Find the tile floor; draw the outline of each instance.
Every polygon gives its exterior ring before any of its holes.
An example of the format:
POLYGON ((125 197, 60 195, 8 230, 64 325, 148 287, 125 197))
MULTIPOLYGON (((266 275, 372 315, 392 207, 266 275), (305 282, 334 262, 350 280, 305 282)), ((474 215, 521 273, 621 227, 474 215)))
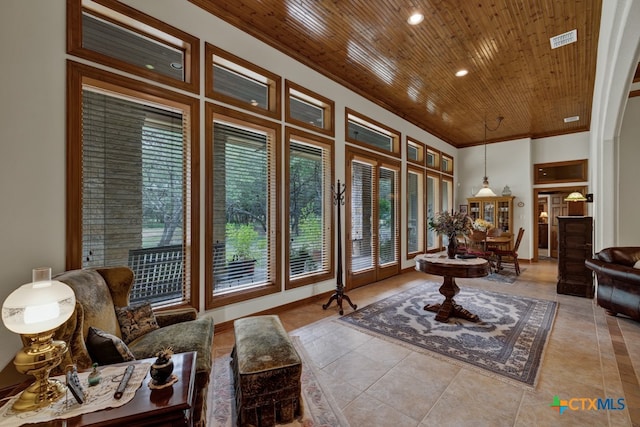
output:
MULTIPOLYGON (((640 389, 636 372, 640 372, 640 323, 628 319, 608 316, 589 299, 556 294, 556 263, 551 261, 523 265, 526 269, 514 284, 497 283, 481 279, 456 279, 461 288, 477 288, 558 301, 558 310, 535 390, 503 381, 482 373, 365 334, 331 320, 339 317, 335 303, 325 311, 321 307, 325 299, 278 313, 285 327, 292 334, 300 337, 314 364, 320 368, 323 383, 327 385, 352 427, 468 426, 640 426, 640 389), (615 409, 619 398, 624 398, 625 409, 621 410, 566 410, 562 415, 550 407, 555 395, 567 400, 580 398, 597 399, 612 398, 615 409)), ((350 291, 348 295, 359 308, 428 279, 441 283, 441 278, 414 271, 350 291)), ((214 356, 219 357, 229 353, 233 345, 233 330, 217 332, 214 339, 214 356)), ((581 400, 573 400, 573 406, 580 405, 581 400)), ((352 310, 344 302, 345 312, 352 310)))

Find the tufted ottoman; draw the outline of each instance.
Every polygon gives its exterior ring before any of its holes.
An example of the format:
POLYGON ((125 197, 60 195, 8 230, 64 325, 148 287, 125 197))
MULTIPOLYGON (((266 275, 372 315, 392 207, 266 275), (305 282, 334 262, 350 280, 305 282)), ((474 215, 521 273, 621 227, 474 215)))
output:
POLYGON ((235 343, 231 361, 235 385, 238 426, 270 427, 278 423, 287 423, 302 415, 301 386, 301 361, 277 315, 264 315, 234 320, 235 343))

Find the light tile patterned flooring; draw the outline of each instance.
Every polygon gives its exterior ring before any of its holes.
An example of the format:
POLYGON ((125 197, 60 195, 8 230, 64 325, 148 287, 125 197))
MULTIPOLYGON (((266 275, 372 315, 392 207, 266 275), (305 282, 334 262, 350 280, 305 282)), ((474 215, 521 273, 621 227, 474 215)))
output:
MULTIPOLYGON (((551 260, 526 265, 526 270, 514 284, 503 284, 480 279, 456 279, 462 289, 482 288, 494 291, 557 301, 558 310, 535 390, 509 383, 461 366, 371 336, 329 320, 339 318, 335 303, 326 310, 321 309, 325 299, 278 313, 285 327, 292 334, 300 337, 313 362, 319 367, 323 382, 328 385, 334 398, 353 427, 472 426, 640 426, 640 389, 637 375, 640 371, 640 323, 624 318, 607 316, 594 300, 556 294, 557 264, 551 260), (578 398, 599 399, 612 398, 616 408, 618 398, 624 398, 625 410, 566 410, 562 415, 550 407, 555 395, 565 400, 578 398)), ((414 271, 347 292, 354 303, 361 307, 427 280, 442 282, 440 277, 414 271)), ((233 345, 233 330, 216 332, 214 339, 214 358, 229 354, 233 345)), ((352 309, 344 302, 345 313, 352 309)), ((578 400, 573 400, 573 407, 580 404, 578 400)))

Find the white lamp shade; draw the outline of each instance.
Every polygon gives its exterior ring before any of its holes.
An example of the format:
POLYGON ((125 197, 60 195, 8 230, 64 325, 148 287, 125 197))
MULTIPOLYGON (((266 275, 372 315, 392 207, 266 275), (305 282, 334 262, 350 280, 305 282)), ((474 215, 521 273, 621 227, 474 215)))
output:
POLYGON ((51 330, 59 326, 70 318, 75 308, 75 293, 68 285, 58 281, 48 280, 25 284, 13 291, 4 302, 2 308, 2 320, 6 327, 13 332, 19 334, 33 334, 51 330))
POLYGON ((492 191, 490 187, 487 186, 480 189, 480 190, 476 195, 476 197, 496 197, 496 194, 492 191))

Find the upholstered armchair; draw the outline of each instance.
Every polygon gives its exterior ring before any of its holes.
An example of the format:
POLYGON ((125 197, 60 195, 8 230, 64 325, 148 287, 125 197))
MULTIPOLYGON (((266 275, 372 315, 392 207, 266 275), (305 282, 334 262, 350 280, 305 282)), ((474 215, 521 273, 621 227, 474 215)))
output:
MULTIPOLYGON (((133 284, 134 274, 128 267, 109 267, 67 271, 54 278, 67 284, 74 290, 77 302, 75 315, 59 328, 55 338, 65 340, 68 344, 69 350, 60 366, 63 367, 70 363, 75 363, 80 370, 91 368, 93 361, 86 345, 90 326, 119 338, 123 336, 116 312, 116 307, 129 307, 129 294, 133 284)), ((193 416, 194 426, 206 426, 206 405, 208 386, 212 363, 212 350, 214 327, 212 318, 197 318, 196 309, 186 308, 181 309, 153 312, 159 328, 150 331, 128 343, 127 347, 136 359, 151 358, 161 349, 171 346, 175 353, 193 351, 197 352, 193 416)))

